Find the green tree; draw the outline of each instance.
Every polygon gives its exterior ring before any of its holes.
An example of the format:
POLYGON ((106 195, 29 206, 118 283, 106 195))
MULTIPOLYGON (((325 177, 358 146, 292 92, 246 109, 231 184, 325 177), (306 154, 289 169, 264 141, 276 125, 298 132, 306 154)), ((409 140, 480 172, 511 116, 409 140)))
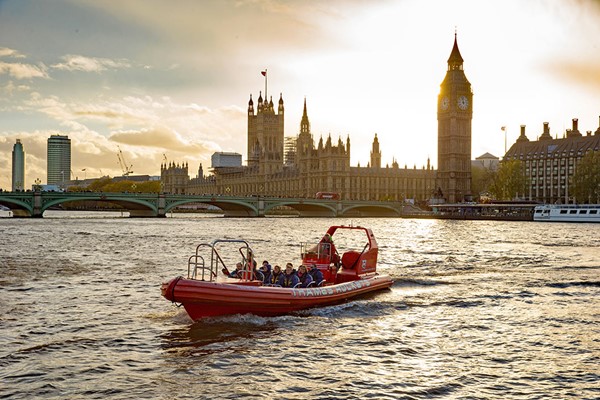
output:
POLYGON ((588 151, 577 164, 577 168, 575 173, 572 178, 572 185, 571 194, 576 198, 577 202, 586 203, 591 203, 593 202, 600 203, 600 151, 588 151))
POLYGON ((103 188, 107 185, 113 181, 110 177, 103 177, 94 181, 89 185, 88 185, 87 189, 94 192, 99 192, 104 191, 103 188))
POLYGON ((135 182, 130 180, 115 181, 111 178, 107 177, 103 177, 93 182, 89 185, 85 187, 74 186, 69 189, 71 191, 111 192, 150 193, 160 193, 160 181, 135 182))
POLYGON ((486 167, 480 166, 473 166, 471 172, 472 179, 471 186, 471 191, 475 197, 479 197, 482 193, 489 192, 492 185, 497 174, 496 171, 486 167))
POLYGON ((524 165, 520 160, 508 160, 506 161, 502 161, 495 177, 490 187, 490 192, 499 200, 511 200, 516 198, 527 190, 528 180, 525 174, 524 165))

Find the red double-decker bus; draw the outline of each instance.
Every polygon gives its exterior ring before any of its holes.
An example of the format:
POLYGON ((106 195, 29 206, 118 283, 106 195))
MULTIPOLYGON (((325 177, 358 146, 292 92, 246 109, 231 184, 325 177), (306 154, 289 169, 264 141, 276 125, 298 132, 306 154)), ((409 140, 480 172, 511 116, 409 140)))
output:
POLYGON ((340 198, 340 194, 335 192, 317 192, 315 198, 318 199, 324 199, 339 200, 340 198))

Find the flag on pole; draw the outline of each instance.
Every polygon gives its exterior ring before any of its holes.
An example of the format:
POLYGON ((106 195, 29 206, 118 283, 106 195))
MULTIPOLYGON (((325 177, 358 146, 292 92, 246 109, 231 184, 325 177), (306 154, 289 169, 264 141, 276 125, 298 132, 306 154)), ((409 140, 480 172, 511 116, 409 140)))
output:
POLYGON ((265 71, 261 71, 261 74, 264 76, 268 75, 267 74, 267 70, 263 70, 265 71))

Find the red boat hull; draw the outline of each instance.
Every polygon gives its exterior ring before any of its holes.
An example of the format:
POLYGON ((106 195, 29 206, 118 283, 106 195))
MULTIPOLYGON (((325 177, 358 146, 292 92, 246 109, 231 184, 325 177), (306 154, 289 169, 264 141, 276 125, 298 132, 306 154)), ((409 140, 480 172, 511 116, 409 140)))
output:
POLYGON ((315 288, 290 288, 272 287, 219 282, 212 282, 187 279, 180 277, 162 284, 161 291, 163 296, 170 301, 183 304, 190 317, 195 320, 207 317, 234 314, 253 314, 261 316, 273 316, 282 315, 305 309, 342 303, 354 297, 380 290, 389 288, 393 283, 390 276, 374 274, 354 281, 315 288))

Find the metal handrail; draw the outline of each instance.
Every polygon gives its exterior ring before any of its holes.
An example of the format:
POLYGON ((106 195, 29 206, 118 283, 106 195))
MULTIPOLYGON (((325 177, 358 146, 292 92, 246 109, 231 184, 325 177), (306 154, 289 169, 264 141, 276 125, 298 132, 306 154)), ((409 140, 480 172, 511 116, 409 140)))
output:
POLYGON ((254 254, 250 246, 245 240, 237 239, 218 239, 210 243, 202 243, 197 246, 195 254, 189 257, 188 262, 188 279, 198 279, 198 270, 201 270, 201 279, 202 281, 206 280, 208 273, 208 280, 212 282, 216 279, 221 266, 228 270, 229 269, 219 253, 217 249, 217 245, 223 243, 243 243, 244 245, 239 250, 242 256, 242 263, 247 264, 246 260, 250 259, 253 254, 254 254), (205 258, 200 254, 202 247, 208 247, 210 250, 210 265, 206 266, 205 258), (245 249, 246 256, 243 251, 243 249, 245 249))
POLYGON ((188 262, 188 279, 197 279, 197 272, 199 268, 202 272, 202 276, 201 280, 205 281, 205 274, 206 270, 210 271, 210 269, 205 266, 205 262, 203 257, 197 254, 196 254, 189 257, 188 262), (193 271, 191 268, 193 265, 193 271))

